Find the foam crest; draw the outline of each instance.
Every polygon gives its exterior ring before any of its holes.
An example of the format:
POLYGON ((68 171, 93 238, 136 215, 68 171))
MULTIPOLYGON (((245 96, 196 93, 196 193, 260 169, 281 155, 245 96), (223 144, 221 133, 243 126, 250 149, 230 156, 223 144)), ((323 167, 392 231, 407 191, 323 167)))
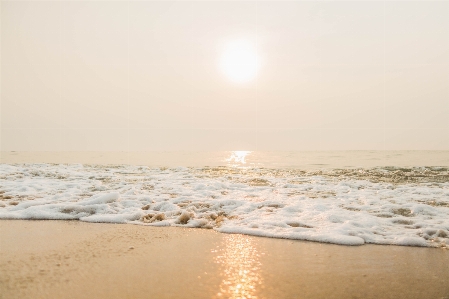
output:
POLYGON ((92 222, 125 223, 158 226, 177 226, 207 228, 222 232, 350 245, 361 245, 367 243, 438 247, 449 247, 449 169, 442 167, 343 169, 309 171, 285 169, 216 167, 190 168, 153 168, 142 166, 119 166, 44 164, 0 164, 0 219, 60 219, 92 222))

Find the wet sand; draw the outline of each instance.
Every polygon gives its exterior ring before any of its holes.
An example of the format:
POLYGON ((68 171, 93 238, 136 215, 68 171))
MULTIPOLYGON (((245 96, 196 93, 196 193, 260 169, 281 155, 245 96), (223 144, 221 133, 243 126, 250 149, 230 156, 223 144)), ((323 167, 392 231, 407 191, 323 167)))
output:
POLYGON ((0 298, 216 298, 427 298, 449 298, 449 250, 411 247, 368 245, 354 247, 236 235, 221 234, 211 230, 168 227, 163 228, 139 226, 127 224, 95 224, 76 221, 41 221, 1 220, 0 225, 0 298))

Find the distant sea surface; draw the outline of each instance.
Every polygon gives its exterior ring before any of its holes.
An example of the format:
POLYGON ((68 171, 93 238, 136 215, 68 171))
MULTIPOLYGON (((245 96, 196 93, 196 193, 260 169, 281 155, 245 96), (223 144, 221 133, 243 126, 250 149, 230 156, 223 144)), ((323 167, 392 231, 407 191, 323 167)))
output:
POLYGON ((449 151, 277 151, 273 152, 255 151, 241 151, 175 152, 170 152, 1 152, 0 163, 52 163, 73 164, 77 163, 86 164, 114 164, 143 165, 153 167, 192 167, 215 166, 250 167, 277 168, 304 169, 305 170, 337 168, 368 168, 386 166, 408 167, 419 166, 449 166, 449 151))
POLYGON ((219 152, 2 152, 0 168, 0 219, 60 219, 110 223, 125 223, 154 226, 174 226, 204 228, 226 233, 237 233, 269 237, 332 243, 345 245, 382 244, 449 248, 449 151, 340 151, 318 152, 271 152, 223 151, 219 152))

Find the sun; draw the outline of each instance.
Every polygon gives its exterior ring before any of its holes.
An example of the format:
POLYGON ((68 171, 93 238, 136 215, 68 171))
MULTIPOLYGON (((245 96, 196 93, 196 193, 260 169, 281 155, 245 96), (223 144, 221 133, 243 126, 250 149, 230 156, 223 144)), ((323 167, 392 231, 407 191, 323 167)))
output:
POLYGON ((242 83, 250 81, 256 77, 260 64, 256 49, 248 40, 237 40, 227 44, 222 54, 220 64, 221 69, 226 76, 231 80, 238 83, 242 83))

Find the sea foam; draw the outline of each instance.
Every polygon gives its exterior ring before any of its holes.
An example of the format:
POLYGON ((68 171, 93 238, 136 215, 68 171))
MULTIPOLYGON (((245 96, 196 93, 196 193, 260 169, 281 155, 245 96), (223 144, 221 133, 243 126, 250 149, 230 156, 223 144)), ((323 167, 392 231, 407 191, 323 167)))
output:
POLYGON ((352 245, 361 245, 366 243, 437 247, 449 247, 449 173, 447 168, 437 167, 349 169, 337 169, 325 171, 306 171, 287 169, 216 167, 190 168, 152 168, 144 166, 118 166, 46 164, 0 164, 0 219, 59 219, 92 222, 123 223, 157 226, 176 226, 209 228, 225 233, 238 233, 259 236, 352 245))

